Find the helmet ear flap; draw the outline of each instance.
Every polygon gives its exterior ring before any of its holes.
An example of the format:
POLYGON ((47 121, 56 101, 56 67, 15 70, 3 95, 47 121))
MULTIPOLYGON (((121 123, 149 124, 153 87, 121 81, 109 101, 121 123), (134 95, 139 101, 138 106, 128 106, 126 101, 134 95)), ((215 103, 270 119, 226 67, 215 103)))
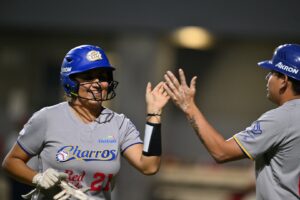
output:
POLYGON ((77 82, 77 81, 72 80, 70 77, 66 76, 67 77, 63 77, 61 81, 62 81, 62 83, 65 93, 66 91, 67 96, 71 96, 78 93, 79 86, 77 82))

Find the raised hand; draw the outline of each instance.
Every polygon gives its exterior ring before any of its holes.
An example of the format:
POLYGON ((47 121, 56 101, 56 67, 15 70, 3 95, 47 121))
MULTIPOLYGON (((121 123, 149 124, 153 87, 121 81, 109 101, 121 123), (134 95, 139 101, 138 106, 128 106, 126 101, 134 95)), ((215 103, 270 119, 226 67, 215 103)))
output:
POLYGON ((168 71, 167 72, 164 76, 166 82, 163 86, 165 90, 171 98, 174 103, 184 112, 186 113, 191 106, 195 105, 194 100, 196 92, 196 76, 193 77, 191 81, 189 86, 187 85, 186 80, 183 69, 179 69, 179 75, 180 83, 174 74, 172 72, 168 71))
POLYGON ((147 112, 150 113, 161 114, 162 110, 163 107, 165 106, 169 99, 170 98, 166 91, 165 92, 163 85, 165 84, 162 82, 158 83, 154 88, 152 91, 152 86, 150 82, 147 84, 146 93, 145 97, 146 95, 147 112))

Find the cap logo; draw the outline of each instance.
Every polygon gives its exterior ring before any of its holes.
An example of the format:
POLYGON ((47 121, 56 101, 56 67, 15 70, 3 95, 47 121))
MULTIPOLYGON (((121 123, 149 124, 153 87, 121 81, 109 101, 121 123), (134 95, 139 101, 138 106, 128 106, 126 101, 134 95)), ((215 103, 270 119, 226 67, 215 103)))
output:
POLYGON ((63 73, 70 72, 72 69, 72 67, 63 67, 65 68, 61 68, 61 72, 63 73))
POLYGON ((278 68, 283 70, 294 74, 298 74, 299 70, 292 67, 290 67, 286 65, 285 65, 281 62, 277 63, 275 66, 278 68))
POLYGON ((103 59, 102 58, 102 56, 100 52, 99 51, 91 50, 93 51, 89 51, 86 57, 89 61, 94 61, 103 59))

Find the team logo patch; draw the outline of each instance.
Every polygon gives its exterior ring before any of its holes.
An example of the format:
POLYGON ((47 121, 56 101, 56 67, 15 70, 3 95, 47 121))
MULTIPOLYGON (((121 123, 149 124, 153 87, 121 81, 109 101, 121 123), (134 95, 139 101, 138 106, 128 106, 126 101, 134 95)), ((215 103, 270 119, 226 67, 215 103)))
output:
POLYGON ((59 162, 66 162, 71 160, 84 161, 109 161, 114 160, 117 158, 118 152, 117 150, 111 149, 97 150, 83 149, 78 146, 68 145, 60 148, 57 152, 56 156, 56 160, 59 162))
POLYGON ((93 50, 89 52, 88 53, 86 57, 89 61, 94 61, 103 59, 102 58, 102 56, 100 52, 98 51, 93 50))
POLYGON ((259 135, 263 132, 262 131, 260 127, 260 123, 258 121, 254 122, 254 123, 252 127, 251 132, 255 135, 259 135))
POLYGON ((68 154, 68 152, 64 151, 59 151, 56 155, 56 160, 59 162, 63 162, 69 159, 67 158, 69 157, 68 154))
POLYGON ((246 133, 248 133, 243 136, 243 140, 247 141, 247 140, 251 139, 254 140, 256 136, 260 135, 261 133, 262 135, 262 131, 260 126, 260 122, 256 121, 250 126, 252 127, 249 127, 246 129, 246 133))

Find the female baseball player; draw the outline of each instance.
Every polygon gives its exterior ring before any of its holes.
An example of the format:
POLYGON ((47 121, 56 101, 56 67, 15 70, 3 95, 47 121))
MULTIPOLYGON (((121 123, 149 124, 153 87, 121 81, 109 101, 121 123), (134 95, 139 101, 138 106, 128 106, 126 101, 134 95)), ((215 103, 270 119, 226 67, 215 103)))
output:
POLYGON ((300 118, 300 45, 292 44, 287 44, 278 47, 274 53, 272 60, 264 61, 257 64, 272 71, 267 75, 267 97, 279 107, 265 113, 250 126, 243 131, 236 134, 227 141, 210 125, 194 102, 196 90, 196 77, 193 77, 189 86, 187 85, 184 73, 182 69, 179 70, 180 83, 172 72, 168 71, 165 76, 166 83, 164 87, 173 101, 186 115, 201 141, 215 160, 220 163, 235 160, 242 159, 247 157, 256 161, 256 194, 257 200, 264 200, 268 199, 277 200, 285 199, 294 200, 299 200, 300 186, 300 118))
POLYGON ((111 199, 111 193, 115 177, 120 168, 120 155, 124 156, 129 162, 133 166, 145 175, 155 174, 159 170, 161 151, 161 116, 162 110, 170 97, 164 91, 162 82, 152 89, 151 84, 147 84, 146 93, 147 119, 145 130, 144 143, 140 138, 139 132, 130 120, 123 114, 119 114, 102 106, 102 102, 115 98, 115 90, 117 83, 113 78, 114 67, 112 67, 103 50, 97 46, 83 45, 71 49, 64 58, 61 69, 61 81, 67 97, 66 101, 50 107, 46 107, 35 113, 21 131, 16 143, 6 157, 3 163, 4 169, 16 179, 22 182, 36 186, 36 190, 27 196, 32 196, 32 199, 88 199, 107 200, 111 199), (34 171, 25 164, 31 157, 38 155, 40 171, 34 171), (89 189, 86 195, 76 188, 89 189))

